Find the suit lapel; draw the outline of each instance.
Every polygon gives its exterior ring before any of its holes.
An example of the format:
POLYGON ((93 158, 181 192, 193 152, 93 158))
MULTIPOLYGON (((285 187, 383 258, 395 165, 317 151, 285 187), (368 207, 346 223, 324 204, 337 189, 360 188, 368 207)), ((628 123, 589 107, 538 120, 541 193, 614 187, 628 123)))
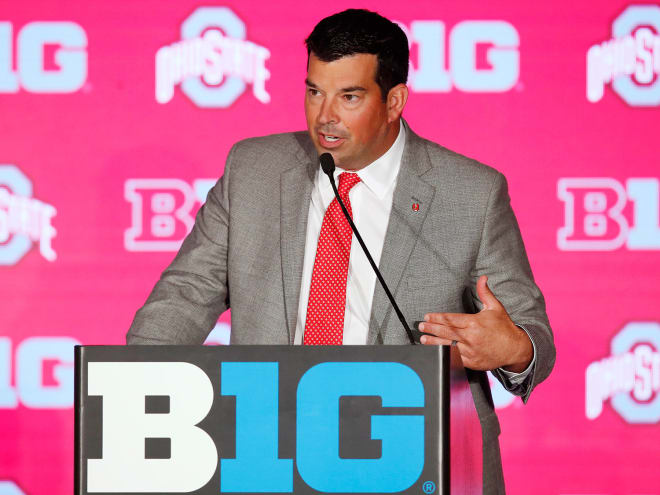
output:
POLYGON ((298 162, 291 168, 284 171, 280 178, 280 206, 281 210, 280 223, 282 270, 283 284, 288 331, 290 344, 294 343, 303 266, 309 205, 318 163, 318 158, 315 150, 306 133, 297 133, 295 136, 300 147, 297 157, 298 162))
MULTIPOLYGON (((393 197, 393 203, 380 261, 379 268, 390 289, 395 296, 403 274, 420 232, 422 225, 433 200, 436 188, 419 178, 431 168, 431 163, 422 140, 406 126, 406 143, 399 174, 393 197)), ((396 316, 387 296, 378 282, 374 292, 367 344, 383 343, 383 324, 388 315, 392 325, 399 325, 396 316)))

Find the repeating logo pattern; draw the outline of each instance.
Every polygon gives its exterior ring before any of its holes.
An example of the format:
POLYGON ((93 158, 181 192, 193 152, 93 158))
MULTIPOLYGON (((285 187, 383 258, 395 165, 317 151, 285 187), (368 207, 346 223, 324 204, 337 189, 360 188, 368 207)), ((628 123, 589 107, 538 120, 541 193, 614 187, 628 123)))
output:
POLYGON ((558 230, 557 243, 560 250, 571 251, 610 251, 625 247, 630 250, 660 250, 660 181, 656 178, 629 178, 625 185, 612 178, 561 178, 558 183, 558 197, 564 204, 564 225, 558 230), (629 202, 632 207, 632 223, 622 212, 629 202))
POLYGON ((169 178, 147 178, 143 179, 128 179, 125 184, 125 199, 131 203, 131 227, 124 232, 124 248, 129 251, 177 251, 185 237, 190 231, 194 223, 194 212, 205 199, 208 192, 216 181, 215 179, 197 179, 191 185, 181 179, 169 178))
POLYGON ((160 48, 156 55, 156 101, 162 104, 169 102, 173 98, 175 85, 180 85, 182 92, 196 105, 203 108, 228 108, 245 91, 247 84, 251 84, 254 97, 262 103, 270 103, 270 97, 265 87, 265 82, 270 78, 270 73, 264 64, 270 56, 270 50, 246 39, 246 25, 229 7, 199 7, 181 25, 181 41, 160 48))
POLYGON ((40 253, 47 261, 54 261, 57 257, 52 245, 52 239, 56 236, 56 231, 52 224, 52 219, 56 214, 56 210, 53 206, 32 197, 33 191, 32 181, 14 164, 2 164, 0 168, 0 265, 14 265, 24 257, 34 244, 38 244, 40 253))
POLYGON ((452 28, 447 38, 445 22, 438 20, 417 20, 411 22, 409 27, 399 22, 410 42, 416 48, 417 60, 411 67, 409 85, 414 92, 448 92, 454 89, 464 92, 477 93, 494 93, 507 91, 513 88, 519 80, 520 66, 519 44, 520 40, 517 30, 511 23, 500 20, 479 20, 459 22, 452 28), (478 55, 481 49, 486 63, 479 63, 478 55))
POLYGON ((31 22, 22 27, 17 35, 16 54, 16 71, 12 69, 13 37, 13 25, 9 22, 0 22, 0 93, 16 93, 21 89, 34 93, 70 93, 79 90, 87 79, 87 37, 83 27, 73 22, 31 22), (52 67, 46 68, 45 49, 48 45, 58 46, 53 55, 52 67))
POLYGON ((633 322, 628 324, 612 339, 610 356, 591 363, 586 369, 586 417, 594 420, 602 413, 604 402, 609 400, 613 409, 628 423, 660 423, 660 322, 633 322))
POLYGON ((587 53, 587 99, 594 104, 603 98, 605 85, 610 84, 613 91, 617 94, 629 105, 635 107, 660 106, 660 81, 657 76, 660 75, 660 5, 632 5, 625 9, 612 23, 612 39, 591 46, 587 53))

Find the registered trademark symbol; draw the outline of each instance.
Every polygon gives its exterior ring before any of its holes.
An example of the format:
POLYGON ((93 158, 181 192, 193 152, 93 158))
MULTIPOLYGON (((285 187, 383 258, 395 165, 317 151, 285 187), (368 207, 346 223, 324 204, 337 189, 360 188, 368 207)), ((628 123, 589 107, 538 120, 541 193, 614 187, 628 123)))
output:
POLYGON ((429 495, 435 492, 436 488, 436 486, 434 482, 430 481, 425 481, 422 487, 422 488, 425 494, 429 495))

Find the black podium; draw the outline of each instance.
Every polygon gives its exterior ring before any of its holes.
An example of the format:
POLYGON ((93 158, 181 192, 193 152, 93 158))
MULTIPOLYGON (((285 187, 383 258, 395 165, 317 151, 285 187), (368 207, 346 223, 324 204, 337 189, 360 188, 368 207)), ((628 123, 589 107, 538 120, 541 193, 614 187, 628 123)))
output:
POLYGON ((75 494, 274 493, 316 494, 325 493, 481 494, 481 429, 460 357, 456 348, 424 346, 77 346, 75 357, 75 494))

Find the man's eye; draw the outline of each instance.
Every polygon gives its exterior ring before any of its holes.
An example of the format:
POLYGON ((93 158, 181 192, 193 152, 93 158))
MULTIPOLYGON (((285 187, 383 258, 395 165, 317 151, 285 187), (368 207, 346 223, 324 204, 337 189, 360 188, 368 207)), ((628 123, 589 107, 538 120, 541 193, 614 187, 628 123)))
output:
POLYGON ((344 95, 345 100, 349 102, 354 102, 358 100, 358 96, 353 94, 346 94, 348 95, 344 95))
POLYGON ((319 91, 316 89, 312 88, 308 88, 308 92, 310 95, 311 96, 315 96, 319 94, 319 91))

